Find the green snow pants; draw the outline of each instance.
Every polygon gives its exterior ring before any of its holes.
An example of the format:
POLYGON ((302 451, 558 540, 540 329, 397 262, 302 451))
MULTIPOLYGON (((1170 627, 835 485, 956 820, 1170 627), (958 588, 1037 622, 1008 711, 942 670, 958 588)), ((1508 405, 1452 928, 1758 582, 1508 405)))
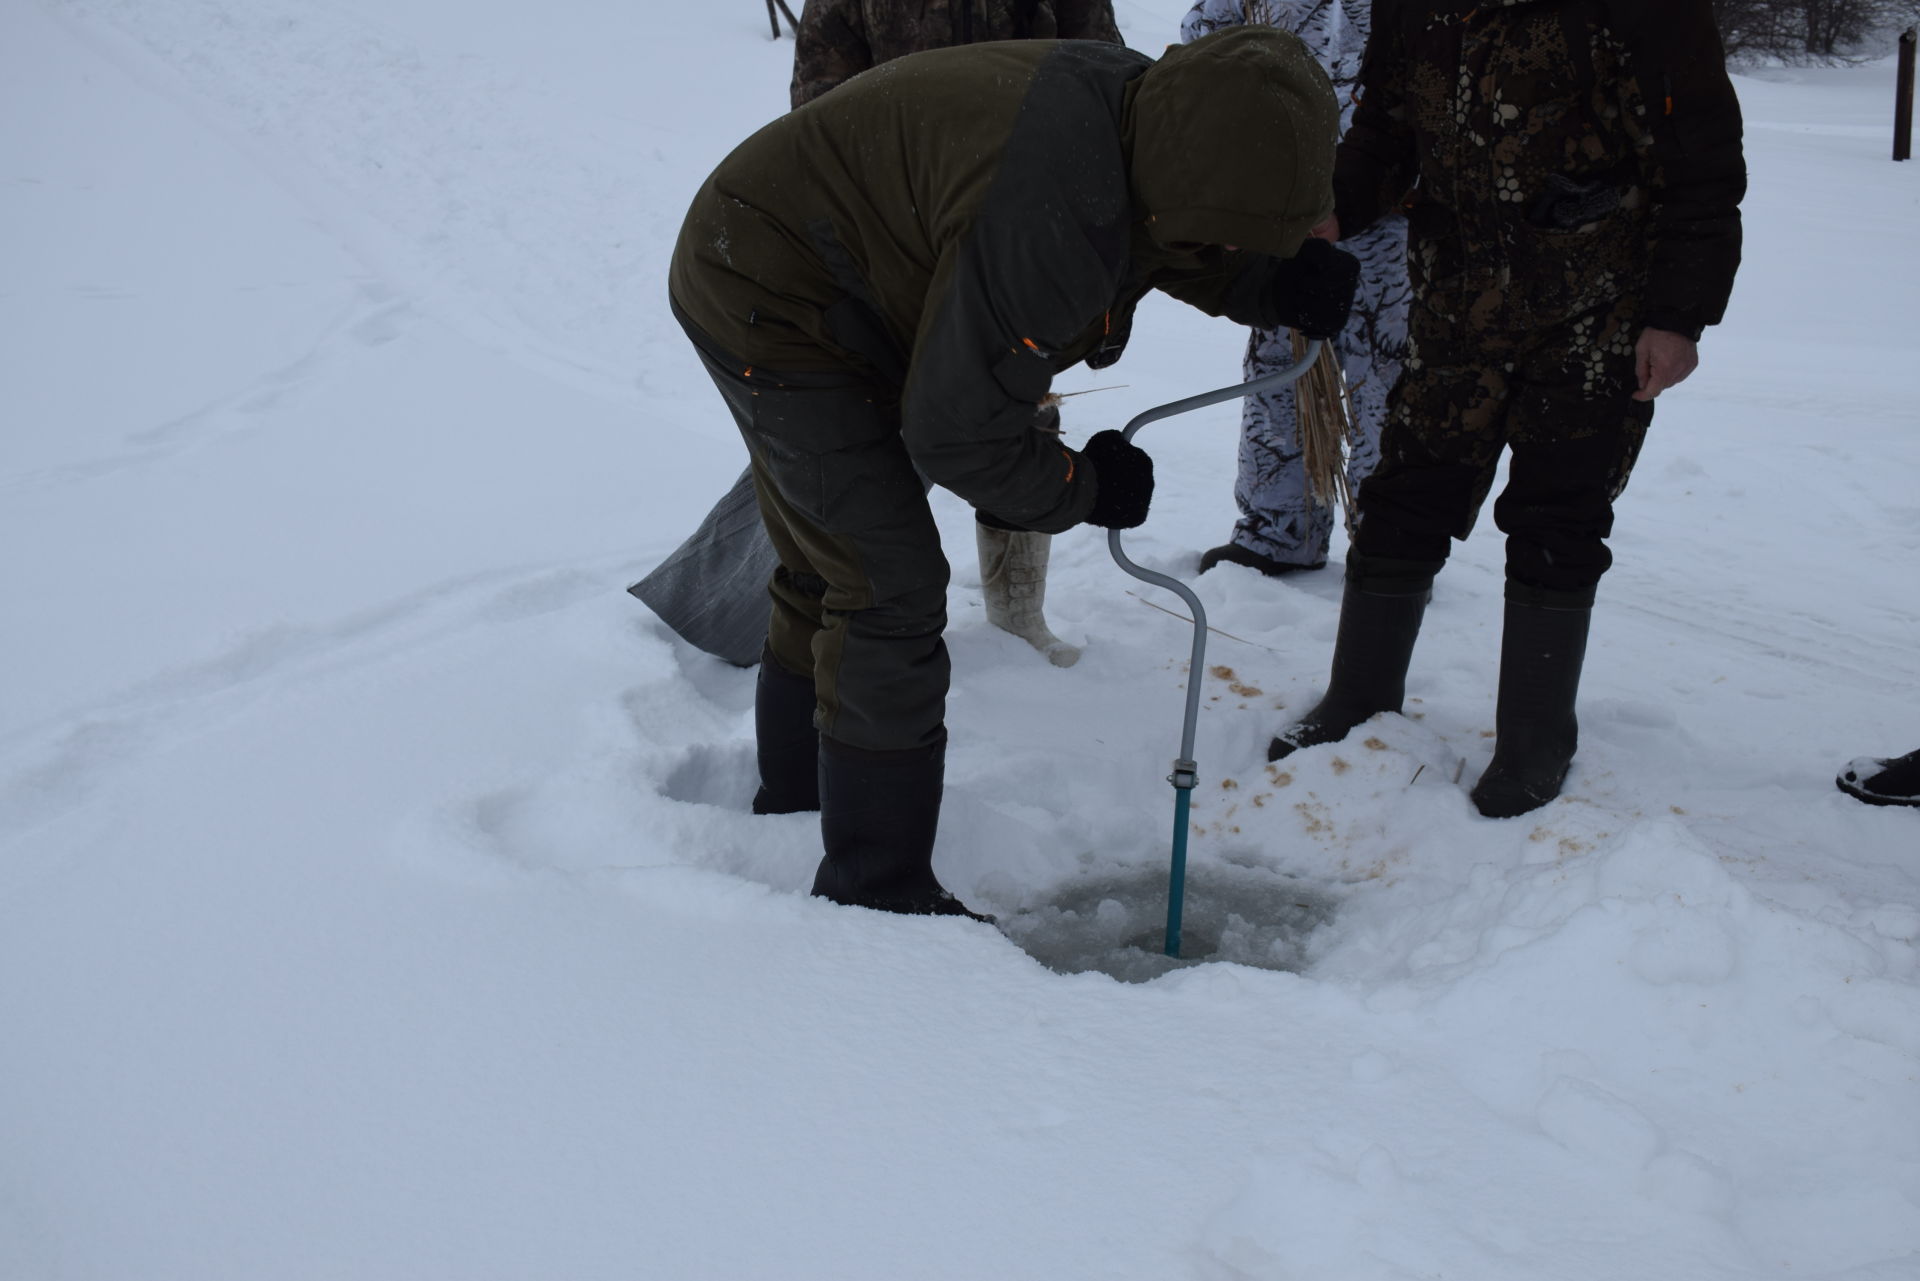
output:
POLYGON ((768 641, 775 661, 794 674, 814 680, 817 730, 842 743, 876 752, 924 748, 942 741, 950 664, 943 638, 949 570, 923 484, 900 438, 897 392, 842 374, 775 374, 734 359, 689 325, 688 331, 748 446, 757 505, 778 559, 769 587, 773 602, 768 641))

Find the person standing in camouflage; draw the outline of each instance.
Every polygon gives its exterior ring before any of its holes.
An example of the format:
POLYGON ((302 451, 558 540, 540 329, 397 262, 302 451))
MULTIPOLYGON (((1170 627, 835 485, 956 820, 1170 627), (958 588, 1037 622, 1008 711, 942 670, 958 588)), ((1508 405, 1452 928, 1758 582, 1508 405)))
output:
MULTIPOLYGON (((1234 495, 1240 514, 1229 541, 1202 554, 1202 573, 1223 562, 1247 566, 1271 577, 1325 566, 1333 523, 1332 507, 1310 492, 1301 445, 1293 385, 1245 398, 1234 495)), ((1347 467, 1349 493, 1356 494, 1377 463, 1387 396, 1398 377, 1406 351, 1409 292, 1406 259, 1407 230, 1404 214, 1395 208, 1341 245, 1362 263, 1361 282, 1352 320, 1334 343, 1349 387, 1353 412, 1347 467)), ((1342 129, 1350 124, 1362 58, 1371 22, 1372 0, 1199 0, 1181 23, 1183 40, 1190 41, 1220 29, 1253 22, 1300 35, 1328 74, 1343 104, 1342 129)), ((1292 366, 1291 336, 1287 330, 1255 330, 1250 336, 1243 369, 1249 381, 1292 366)))
MULTIPOLYGON (((859 74, 903 55, 927 50, 1007 39, 1082 39, 1122 45, 1110 0, 807 0, 798 29, 790 99, 796 110, 859 74)), ((744 471, 686 542, 630 590, 677 633, 697 647, 742 667, 757 664, 768 617, 767 583, 776 563, 775 551, 757 516, 751 475, 744 471)), ((1042 614, 1051 537, 1041 532, 1004 530, 981 524, 975 533, 987 622, 1027 641, 1058 666, 1072 666, 1081 652, 1053 635, 1042 614)), ((1037 423, 1038 430, 1058 432, 1056 410, 1037 423)))
POLYGON ((1708 0, 1378 0, 1360 82, 1360 102, 1338 152, 1335 219, 1315 234, 1351 238, 1412 195, 1410 352, 1389 401, 1380 465, 1363 486, 1329 688, 1319 705, 1270 744, 1269 759, 1340 738, 1375 712, 1398 711, 1426 600, 1453 540, 1469 534, 1503 451, 1511 449, 1510 479, 1494 507, 1494 522, 1507 535, 1505 613, 1493 760, 1472 791, 1475 805, 1487 817, 1518 816, 1558 797, 1578 742, 1575 703, 1597 583, 1612 562, 1605 540, 1659 395, 1693 372, 1702 329, 1721 320, 1739 262, 1745 173, 1739 109, 1708 0))
POLYGON ((1122 45, 1110 0, 807 0, 798 27, 791 99, 796 108, 870 68, 909 53, 986 41, 1017 39, 1082 39, 1122 45))

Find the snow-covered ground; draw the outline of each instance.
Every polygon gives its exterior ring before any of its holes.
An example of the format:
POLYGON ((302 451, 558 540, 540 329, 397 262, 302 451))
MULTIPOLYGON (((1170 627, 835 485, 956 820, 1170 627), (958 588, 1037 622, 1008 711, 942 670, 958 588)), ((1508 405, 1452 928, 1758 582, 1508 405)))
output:
MULTIPOLYGON (((1831 786, 1847 758, 1920 747, 1919 167, 1888 162, 1891 66, 1742 78, 1753 174, 1746 269, 1695 379, 1669 395, 1625 500, 1584 684, 1582 749, 1565 799, 1521 821, 1481 820, 1464 795, 1491 752, 1500 540, 1483 528, 1443 577, 1412 672, 1410 712, 1270 770, 1263 743, 1325 680, 1339 570, 1282 584, 1230 567, 1198 581, 1215 625, 1201 726, 1186 965, 1157 957, 1188 631, 1084 529, 1056 540, 1050 618, 1087 656, 1064 671, 982 622, 965 508, 939 502, 954 551, 952 749, 938 869, 1003 927, 886 917, 806 898, 819 837, 809 818, 751 818, 750 677, 682 647, 621 589, 673 547, 740 466, 738 438, 664 308, 665 258, 689 193, 730 146, 783 108, 792 43, 772 43, 756 0, 0 0, 0 601, 0 1278, 169 1278, 1162 1278, 1340 1281, 1920 1277, 1920 813, 1861 807, 1831 786)), ((1240 331, 1159 299, 1117 370, 1071 377, 1076 435, 1238 376, 1240 331)), ((1181 576, 1228 531, 1235 411, 1227 406, 1148 428, 1162 489, 1133 554, 1181 576)), ((1182 0, 1120 0, 1129 43, 1151 51, 1176 38, 1182 0)))

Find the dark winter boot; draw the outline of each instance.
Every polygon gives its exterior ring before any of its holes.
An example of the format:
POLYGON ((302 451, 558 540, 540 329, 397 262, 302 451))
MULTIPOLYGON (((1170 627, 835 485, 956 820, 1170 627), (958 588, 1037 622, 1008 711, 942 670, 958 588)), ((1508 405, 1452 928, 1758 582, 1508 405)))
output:
POLYGON ((816 697, 813 679, 792 674, 780 665, 768 647, 763 649, 756 686, 755 725, 760 786, 751 806, 753 814, 786 814, 819 810, 819 736, 814 726, 816 697))
POLYGON ((1404 699, 1406 674, 1439 563, 1350 556, 1329 686, 1326 695, 1308 714, 1271 741, 1267 760, 1278 761, 1299 749, 1339 741, 1361 723, 1379 712, 1400 712, 1404 699))
POLYGON ((1860 758, 1853 761, 1836 779, 1836 785, 1843 791, 1868 804, 1888 806, 1920 806, 1920 749, 1903 756, 1890 759, 1860 758))
POLYGON ((1496 718, 1497 739, 1493 759, 1470 795, 1482 816, 1505 819, 1532 811, 1558 797, 1577 745, 1576 701, 1591 617, 1591 597, 1531 590, 1518 600, 1511 586, 1506 603, 1496 718))
POLYGON ((1210 549, 1202 554, 1199 565, 1199 572, 1204 574, 1223 562, 1253 568, 1264 576, 1277 578, 1296 573, 1308 572, 1324 568, 1326 563, 1324 559, 1310 563, 1284 562, 1265 556, 1251 549, 1230 542, 1210 549))
POLYGON ((822 838, 825 850, 811 893, 838 903, 912 915, 965 915, 981 921, 992 919, 969 911, 938 882, 930 866, 943 792, 945 734, 930 747, 895 751, 869 751, 822 736, 819 763, 822 838))

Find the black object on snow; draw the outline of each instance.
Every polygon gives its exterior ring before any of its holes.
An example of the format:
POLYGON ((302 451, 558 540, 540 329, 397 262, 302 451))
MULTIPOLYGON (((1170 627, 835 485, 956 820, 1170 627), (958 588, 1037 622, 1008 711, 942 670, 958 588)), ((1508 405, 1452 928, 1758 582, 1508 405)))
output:
POLYGON ((1920 807, 1920 748, 1901 757, 1888 759, 1861 758, 1854 761, 1836 777, 1836 786, 1844 792, 1870 805, 1920 807))

